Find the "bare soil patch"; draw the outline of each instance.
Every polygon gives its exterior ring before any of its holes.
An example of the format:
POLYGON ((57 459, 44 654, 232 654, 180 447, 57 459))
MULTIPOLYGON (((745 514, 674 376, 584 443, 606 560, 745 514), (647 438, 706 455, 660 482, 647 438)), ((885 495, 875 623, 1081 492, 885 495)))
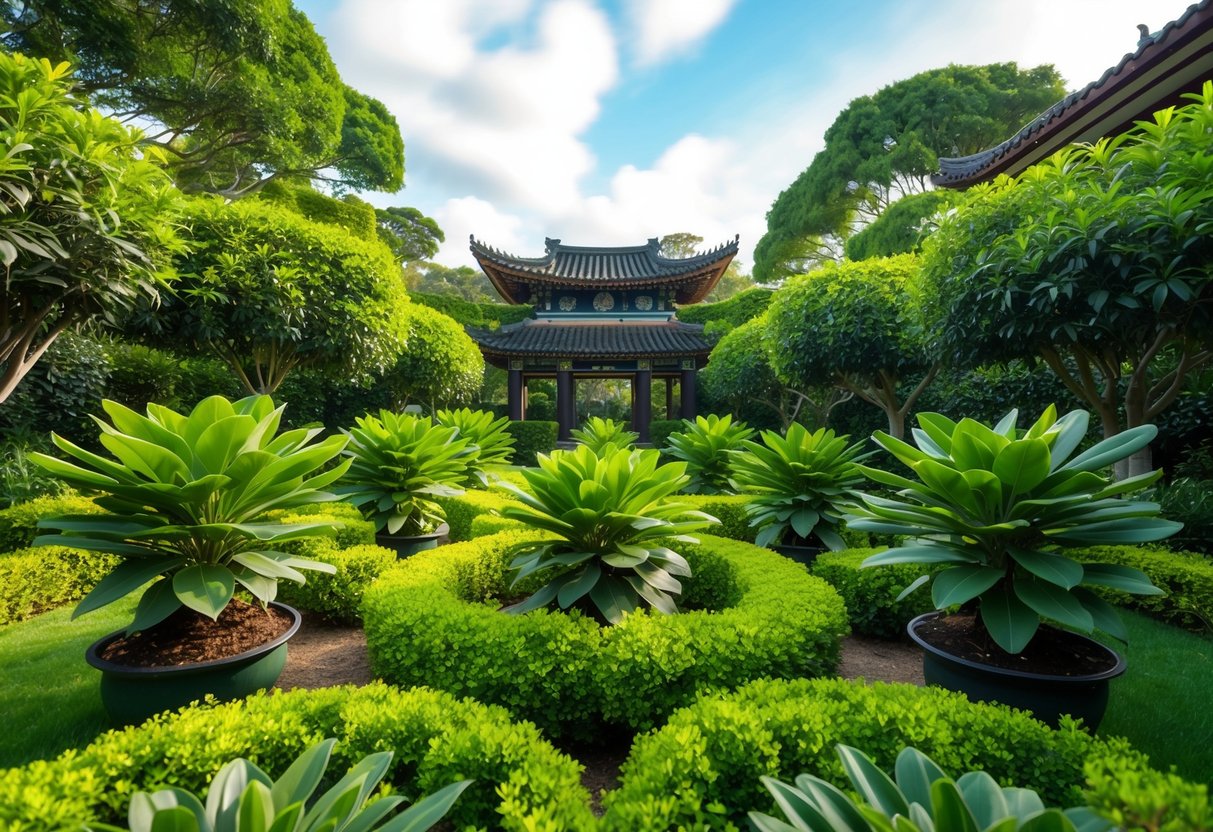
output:
POLYGON ((340 625, 319 620, 313 615, 304 614, 301 628, 289 642, 287 663, 276 687, 285 690, 296 688, 312 689, 345 684, 365 685, 373 681, 364 633, 360 626, 340 625))

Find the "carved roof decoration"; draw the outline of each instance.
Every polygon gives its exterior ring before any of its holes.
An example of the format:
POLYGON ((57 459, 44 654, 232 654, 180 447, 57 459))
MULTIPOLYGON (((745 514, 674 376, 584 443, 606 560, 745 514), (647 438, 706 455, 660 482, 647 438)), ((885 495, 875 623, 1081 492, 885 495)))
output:
POLYGON ((1204 81, 1213 78, 1213 0, 1203 0, 1187 8, 1183 15, 1151 34, 1143 24, 1135 52, 1127 54, 1097 80, 1062 99, 1022 128, 1018 133, 992 148, 970 156, 939 159, 940 171, 931 177, 935 186, 962 189, 1002 174, 1014 175, 1073 142, 1091 142, 1126 131, 1137 121, 1150 118, 1154 112, 1181 103, 1184 92, 1198 92, 1204 81))
POLYGON ((549 357, 561 359, 599 359, 610 360, 670 357, 706 358, 712 347, 702 336, 703 326, 674 321, 662 322, 621 322, 601 323, 590 321, 569 322, 529 319, 519 323, 503 326, 495 331, 468 329, 469 335, 477 341, 486 358, 495 363, 510 357, 549 357))
POLYGON ((678 304, 696 303, 707 296, 738 252, 740 237, 686 258, 667 258, 660 254, 660 239, 651 237, 644 245, 625 247, 588 247, 565 245, 558 239, 546 238, 544 256, 529 258, 510 254, 476 240, 473 235, 470 239, 470 250, 505 301, 516 304, 528 302, 535 284, 588 289, 636 289, 670 287, 678 304))

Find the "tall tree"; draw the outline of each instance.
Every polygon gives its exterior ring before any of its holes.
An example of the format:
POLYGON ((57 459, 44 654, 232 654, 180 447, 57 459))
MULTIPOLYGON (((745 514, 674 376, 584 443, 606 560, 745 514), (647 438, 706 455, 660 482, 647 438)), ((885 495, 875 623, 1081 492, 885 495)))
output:
POLYGON ((687 258, 693 256, 704 241, 703 237, 686 232, 677 232, 663 236, 660 240, 660 253, 662 257, 677 259, 687 258))
POLYGON ((390 207, 386 209, 377 209, 375 213, 379 238, 389 247, 397 261, 402 264, 418 261, 429 260, 437 254, 440 243, 445 242, 445 235, 435 220, 422 214, 420 210, 410 207, 390 207))
POLYGON ((996 144, 1065 94, 1059 74, 1049 65, 1021 71, 1015 63, 982 66, 953 66, 924 72, 852 101, 825 133, 825 147, 791 185, 779 195, 767 215, 768 230, 755 249, 754 277, 764 282, 804 271, 810 265, 839 257, 842 242, 855 225, 870 221, 900 196, 929 189, 929 175, 937 169, 937 157, 971 154, 996 144))
POLYGON ((936 215, 959 203, 962 194, 951 190, 933 190, 908 195, 894 202, 872 222, 846 240, 845 252, 848 259, 856 261, 877 257, 887 257, 903 253, 915 253, 920 250, 922 242, 932 228, 931 221, 936 215))
POLYGON ((174 224, 180 197, 154 156, 139 151, 139 134, 89 108, 71 95, 68 68, 0 51, 0 141, 7 150, 0 158, 0 259, 6 271, 0 299, 0 397, 2 403, 61 333, 85 320, 114 324, 139 299, 155 301, 171 276, 168 256, 179 247, 174 224))
MULTIPOLYGON (((1106 436, 1155 420, 1174 402, 1191 372, 1213 363, 1213 163, 1209 137, 1213 132, 1213 81, 1188 106, 1163 110, 1133 131, 1093 146, 1071 146, 1013 179, 1004 178, 973 190, 969 199, 928 239, 924 253, 928 294, 946 358, 965 367, 1019 357, 1043 359, 1072 393, 1098 413, 1106 436)), ((1151 469, 1148 450, 1133 456, 1122 473, 1133 475, 1151 469)))
POLYGON ((157 125, 146 138, 166 151, 179 185, 237 198, 276 178, 303 177, 327 181, 338 187, 394 191, 403 183, 403 144, 397 123, 383 105, 343 84, 324 44, 306 17, 286 0, 174 0, 171 4, 149 0, 18 0, 0 5, 7 32, 0 38, 8 48, 77 65, 80 88, 96 105, 122 119, 157 125))

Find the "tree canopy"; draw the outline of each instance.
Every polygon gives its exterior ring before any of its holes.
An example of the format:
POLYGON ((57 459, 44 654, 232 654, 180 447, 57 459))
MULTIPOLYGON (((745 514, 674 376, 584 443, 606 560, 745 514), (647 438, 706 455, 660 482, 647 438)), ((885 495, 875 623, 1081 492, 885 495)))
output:
POLYGON ((1013 63, 979 66, 953 66, 927 71, 855 100, 842 111, 825 134, 825 147, 799 176, 775 201, 767 215, 767 231, 755 249, 754 277, 764 282, 803 271, 808 265, 840 256, 840 242, 857 222, 870 221, 900 196, 927 190, 939 156, 958 156, 977 152, 1003 140, 1066 93, 1060 77, 1051 65, 1022 71, 1013 63))
POLYGON ((338 187, 394 191, 403 184, 404 147, 397 122, 381 103, 344 85, 324 43, 304 14, 286 0, 175 0, 171 4, 141 0, 22 0, 0 6, 7 32, 0 39, 8 48, 76 65, 79 88, 98 106, 121 119, 156 124, 146 138, 166 151, 180 186, 237 197, 257 189, 267 181, 287 176, 326 180, 338 187))
POLYGON ((445 242, 445 235, 435 220, 422 214, 420 210, 410 207, 390 207, 375 211, 377 229, 379 237, 389 248, 398 262, 405 263, 431 259, 437 254, 440 243, 445 242))
POLYGON ((424 404, 432 413, 438 408, 469 404, 479 390, 484 372, 484 360, 478 346, 455 320, 431 308, 418 304, 409 304, 404 314, 406 344, 393 365, 382 374, 381 382, 389 392, 396 407, 401 408, 410 403, 424 404))
POLYGON ((179 248, 175 227, 180 197, 154 155, 139 150, 139 133, 89 108, 70 94, 68 67, 0 51, 0 141, 7 150, 0 160, 0 258, 6 270, 0 313, 0 402, 4 401, 51 344, 66 329, 85 320, 114 324, 141 299, 154 302, 171 277, 170 254, 179 248))
MULTIPOLYGON (((1176 399, 1188 374, 1213 360, 1213 314, 1213 157, 1209 137, 1213 130, 1213 83, 1185 107, 1165 109, 1134 130, 1091 146, 1071 146, 1018 176, 973 189, 968 199, 930 238, 924 248, 927 294, 945 357, 961 367, 1021 357, 1041 357, 1075 396, 1099 412, 1106 436, 1154 420, 1176 399)), ((1149 458, 1139 455, 1128 467, 1130 472, 1149 468, 1149 458)))
POLYGON ((845 252, 848 259, 856 261, 877 257, 889 257, 897 254, 918 252, 922 242, 929 230, 930 222, 937 214, 950 208, 961 200, 961 194, 951 190, 934 190, 906 195, 894 202, 872 222, 848 238, 845 243, 845 252))

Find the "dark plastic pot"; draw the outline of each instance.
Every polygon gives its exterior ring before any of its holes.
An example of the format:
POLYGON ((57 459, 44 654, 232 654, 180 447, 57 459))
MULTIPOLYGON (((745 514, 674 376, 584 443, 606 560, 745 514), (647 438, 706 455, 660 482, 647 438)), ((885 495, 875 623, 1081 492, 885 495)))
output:
POLYGON ((1061 716, 1066 714, 1082 719, 1087 730, 1094 732, 1103 718, 1108 702, 1110 680, 1124 673, 1127 666, 1123 657, 1103 644, 1076 634, 1071 634, 1086 642, 1092 654, 1106 656, 1113 665, 1110 669, 1099 673, 1079 676, 1062 676, 993 667, 952 655, 925 641, 915 632, 920 623, 943 616, 943 612, 930 612, 912 619, 907 626, 909 637, 924 650, 924 676, 927 683, 963 693, 972 701, 996 702, 1032 712, 1035 717, 1056 728, 1061 716))
POLYGON ((287 631, 273 640, 236 656, 188 665, 160 667, 134 667, 115 663, 102 658, 100 654, 108 644, 124 635, 124 630, 111 633, 91 645, 86 652, 86 661, 102 673, 100 690, 103 704, 110 716, 123 724, 135 724, 165 710, 174 710, 210 694, 222 701, 239 699, 274 684, 284 668, 287 656, 287 642, 299 629, 302 616, 292 607, 276 602, 271 605, 293 617, 293 623, 287 631))
POLYGON ((445 542, 449 536, 449 524, 443 523, 433 533, 415 536, 395 535, 380 533, 376 534, 376 542, 379 546, 390 549, 395 551, 398 558, 402 559, 421 551, 436 548, 440 542, 445 542))

